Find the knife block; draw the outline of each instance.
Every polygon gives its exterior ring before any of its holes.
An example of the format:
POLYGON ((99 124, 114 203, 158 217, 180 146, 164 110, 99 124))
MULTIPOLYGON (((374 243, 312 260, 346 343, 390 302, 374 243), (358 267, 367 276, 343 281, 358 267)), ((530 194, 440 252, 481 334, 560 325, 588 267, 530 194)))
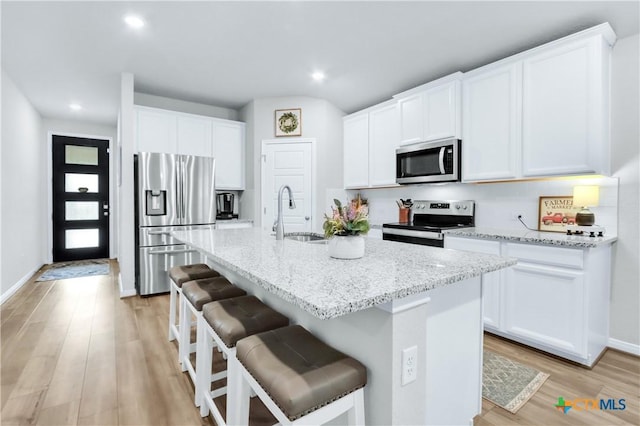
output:
POLYGON ((410 211, 411 209, 410 208, 400 207, 399 210, 399 222, 402 223, 408 223, 409 221, 410 211))

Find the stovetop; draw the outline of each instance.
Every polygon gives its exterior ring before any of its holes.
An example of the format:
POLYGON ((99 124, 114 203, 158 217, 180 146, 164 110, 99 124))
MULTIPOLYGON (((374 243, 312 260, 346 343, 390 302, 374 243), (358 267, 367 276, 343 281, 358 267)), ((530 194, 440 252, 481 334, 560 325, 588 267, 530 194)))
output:
POLYGON ((409 230, 431 232, 440 232, 444 230, 457 229, 474 226, 473 225, 463 224, 452 225, 446 226, 438 225, 416 224, 411 222, 407 223, 395 222, 397 223, 386 223, 381 226, 384 228, 405 229, 409 230))

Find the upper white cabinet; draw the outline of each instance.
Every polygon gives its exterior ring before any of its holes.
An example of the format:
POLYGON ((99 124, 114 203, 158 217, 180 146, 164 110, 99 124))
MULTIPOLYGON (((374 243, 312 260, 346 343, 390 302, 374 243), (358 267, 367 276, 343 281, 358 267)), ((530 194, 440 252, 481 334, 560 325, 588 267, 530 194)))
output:
POLYGON ((213 122, 213 155, 216 159, 216 189, 235 189, 240 190, 244 189, 244 168, 245 124, 226 120, 217 120, 213 122))
POLYGON ((136 128, 137 152, 144 152, 177 153, 177 116, 168 111, 159 110, 147 108, 136 108, 136 128))
POLYGON ((216 189, 233 190, 244 190, 244 167, 245 123, 147 107, 135 106, 136 117, 135 128, 137 152, 157 152, 212 157, 216 157, 216 189))
POLYGON ((609 71, 611 47, 615 41, 615 34, 607 23, 466 73, 463 84, 463 181, 495 180, 573 174, 610 174, 609 139, 609 71))
POLYGON ((396 101, 389 101, 346 117, 344 121, 344 188, 358 188, 390 186, 395 185, 395 150, 398 146, 399 134, 399 125, 398 107, 396 101))
POLYGON ((398 103, 400 126, 400 145, 404 145, 424 141, 436 140, 446 138, 460 138, 461 132, 461 85, 462 73, 458 72, 394 96, 398 103))
POLYGON ((206 117, 190 116, 185 116, 179 115, 177 118, 177 153, 188 155, 204 156, 209 157, 213 156, 212 135, 212 120, 206 117))
POLYGON ((380 186, 386 186, 395 185, 396 173, 396 164, 395 151, 398 146, 398 136, 399 124, 398 109, 396 103, 392 102, 374 108, 369 111, 369 183, 371 187, 380 186))
POLYGON ((609 140, 608 131, 609 65, 610 49, 601 34, 587 39, 565 44, 531 56, 523 61, 523 123, 522 142, 523 176, 536 176, 587 173, 609 174, 609 140))
POLYGON ((344 161, 344 188, 360 188, 369 186, 369 166, 368 162, 369 154, 369 115, 366 113, 359 113, 349 116, 344 119, 343 149, 344 161))
POLYGON ((521 100, 520 80, 521 68, 520 64, 509 64, 474 75, 463 82, 463 112, 464 122, 463 126, 462 159, 463 179, 468 180, 503 179, 515 178, 519 175, 520 117, 518 113, 521 100))

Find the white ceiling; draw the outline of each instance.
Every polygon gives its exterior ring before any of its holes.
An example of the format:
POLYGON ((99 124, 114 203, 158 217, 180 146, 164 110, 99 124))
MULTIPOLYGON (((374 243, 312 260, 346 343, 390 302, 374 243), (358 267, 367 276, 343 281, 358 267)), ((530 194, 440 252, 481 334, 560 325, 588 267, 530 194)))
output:
POLYGON ((279 96, 312 96, 326 99, 345 112, 349 113, 390 98, 394 94, 456 71, 466 71, 509 55, 603 22, 609 22, 620 38, 639 33, 639 0, 632 1, 502 2, 470 1, 414 2, 213 2, 18 2, 2 1, 2 66, 43 117, 86 120, 114 125, 118 108, 120 73, 126 71, 135 74, 135 91, 237 109, 256 98, 279 96), (123 16, 131 11, 146 19, 147 25, 141 32, 124 26, 123 16), (311 80, 310 75, 317 68, 327 73, 327 80, 320 84, 311 80), (84 110, 71 112, 67 105, 72 102, 82 103, 84 110))

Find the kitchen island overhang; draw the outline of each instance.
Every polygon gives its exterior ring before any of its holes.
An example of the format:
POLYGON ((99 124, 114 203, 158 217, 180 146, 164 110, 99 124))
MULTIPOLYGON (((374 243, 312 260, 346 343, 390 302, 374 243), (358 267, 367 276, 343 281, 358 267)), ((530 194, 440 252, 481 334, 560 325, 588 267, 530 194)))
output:
POLYGON ((481 410, 482 334, 481 274, 510 267, 516 260, 503 257, 368 239, 365 256, 356 260, 339 260, 328 257, 325 244, 312 244, 286 239, 278 241, 266 231, 253 228, 236 230, 176 231, 173 236, 203 253, 211 264, 231 281, 289 317, 292 323, 301 324, 329 344, 363 362, 368 368, 369 382, 365 389, 365 409, 367 424, 469 424, 481 410), (417 352, 417 379, 403 385, 402 356, 404 350, 414 348, 417 352))

